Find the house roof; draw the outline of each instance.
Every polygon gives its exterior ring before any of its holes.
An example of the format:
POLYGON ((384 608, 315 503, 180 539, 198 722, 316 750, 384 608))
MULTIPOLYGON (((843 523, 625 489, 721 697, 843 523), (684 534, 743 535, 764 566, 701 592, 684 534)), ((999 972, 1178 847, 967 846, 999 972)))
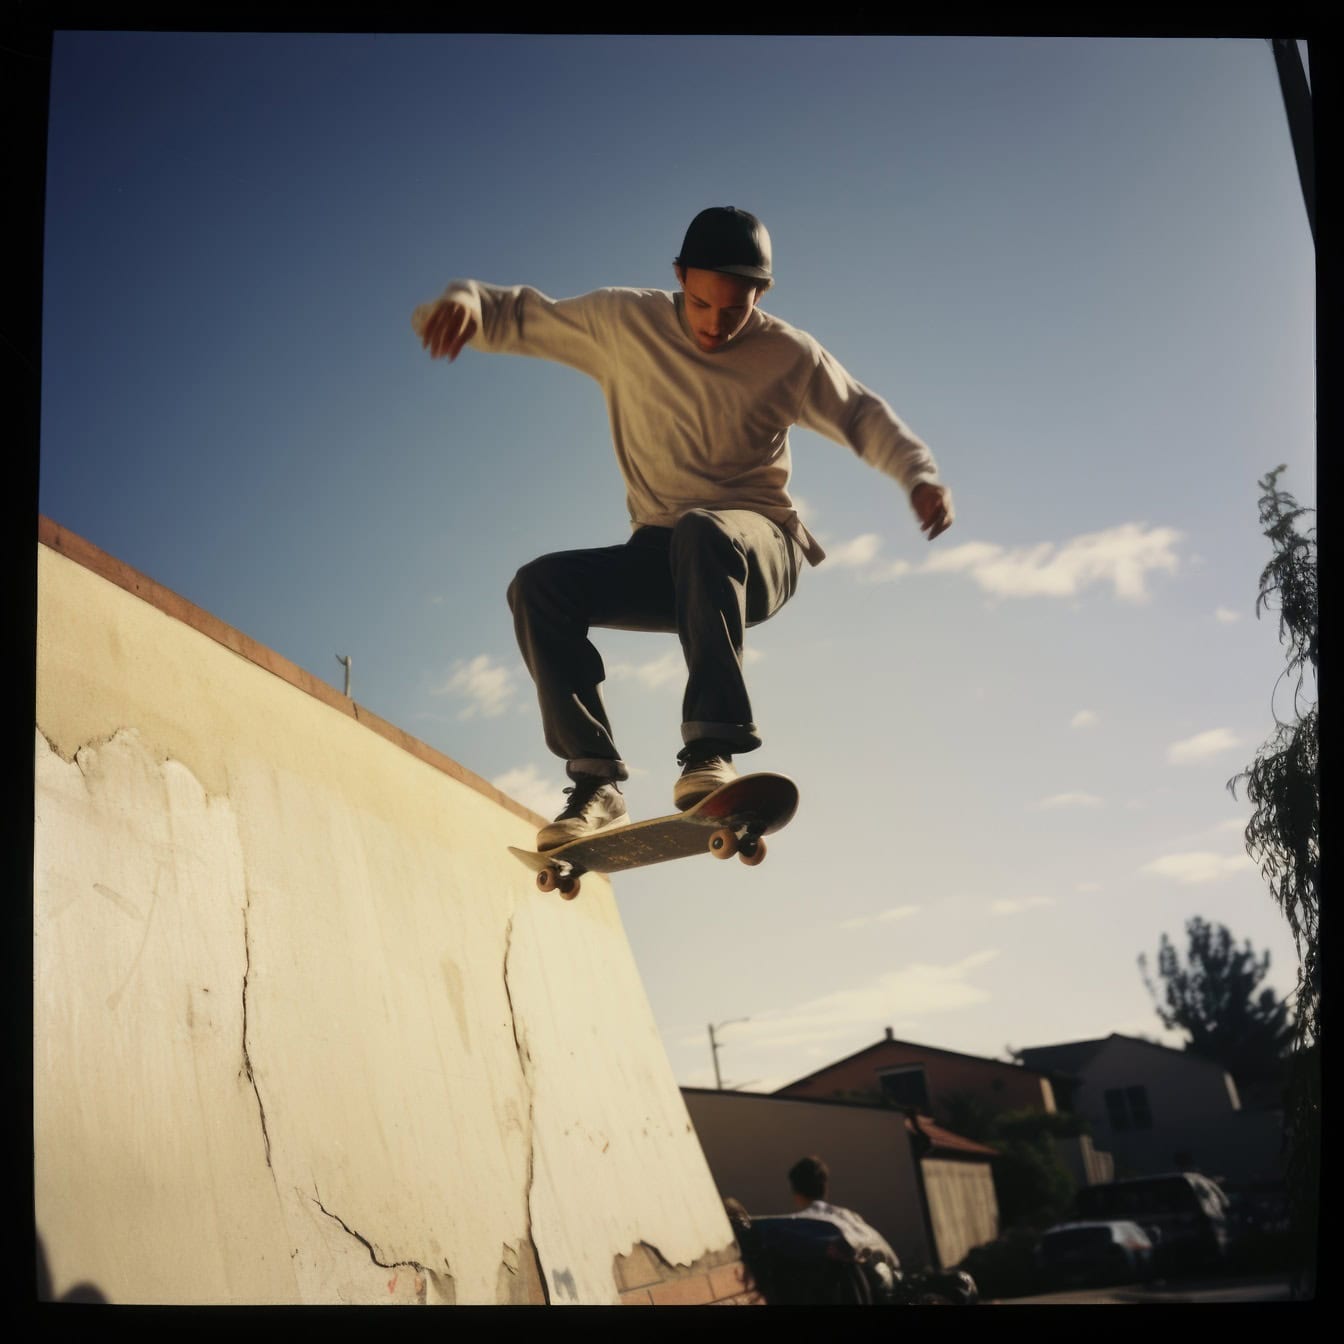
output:
POLYGON ((1019 1052, 1021 1058, 1032 1067, 1054 1074, 1073 1075, 1095 1056, 1110 1038, 1097 1039, 1024 1049, 1019 1052))
POLYGON ((1222 1071, 1222 1066, 1202 1056, 1138 1037, 1117 1033, 1112 1033, 1104 1038, 1024 1049, 1018 1052, 1022 1059, 1029 1062, 1031 1067, 1047 1072, 1062 1075, 1075 1075, 1107 1046, 1114 1042, 1122 1042, 1172 1054, 1198 1064, 1209 1065, 1222 1071))
POLYGON ((931 1118, 921 1115, 914 1118, 907 1115, 905 1120, 907 1132, 912 1133, 921 1132, 932 1141, 931 1153, 952 1156, 992 1157, 997 1155, 997 1149, 954 1133, 935 1123, 931 1118))
POLYGON ((894 1045, 926 1054, 979 1063, 1022 1072, 1043 1073, 1040 1069, 1010 1061, 993 1059, 886 1037, 872 1045, 831 1063, 787 1084, 776 1090, 776 1095, 787 1093, 789 1089, 826 1074, 841 1066, 862 1058, 866 1055, 878 1054, 894 1045))

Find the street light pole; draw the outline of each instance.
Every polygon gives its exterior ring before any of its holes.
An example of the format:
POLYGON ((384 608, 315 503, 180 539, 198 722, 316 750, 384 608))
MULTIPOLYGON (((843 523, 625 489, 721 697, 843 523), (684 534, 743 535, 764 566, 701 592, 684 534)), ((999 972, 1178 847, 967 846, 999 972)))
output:
POLYGON ((749 1016, 739 1019, 735 1019, 715 1025, 710 1023, 708 1028, 717 1090, 723 1090, 718 1058, 719 1043, 716 1038, 716 1030, 721 1030, 726 1026, 749 1021, 749 1016))
POLYGON ((350 696, 351 684, 351 669, 352 657, 349 655, 342 655, 336 654, 337 661, 343 665, 345 670, 345 676, 344 693, 347 698, 350 696))

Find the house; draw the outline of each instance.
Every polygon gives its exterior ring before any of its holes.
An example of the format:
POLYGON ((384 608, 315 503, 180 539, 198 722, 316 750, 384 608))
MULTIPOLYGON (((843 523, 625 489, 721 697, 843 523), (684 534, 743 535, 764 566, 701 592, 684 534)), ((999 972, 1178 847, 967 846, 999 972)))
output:
MULTIPOLYGON (((991 1112, 1032 1111, 1055 1113, 1059 1110, 1051 1073, 1016 1062, 986 1058, 896 1039, 890 1026, 881 1041, 779 1089, 774 1095, 791 1097, 878 1098, 902 1108, 912 1107, 943 1125, 956 1127, 955 1104, 970 1101, 991 1112)), ((1098 1150, 1088 1133, 1069 1137, 1057 1136, 1052 1140, 1058 1157, 1077 1185, 1097 1184, 1112 1179, 1115 1170, 1108 1152, 1098 1150)))
POLYGON ((801 1156, 820 1155, 831 1171, 829 1199, 854 1210, 890 1243, 904 1269, 948 1268, 959 1263, 970 1248, 998 1236, 999 1218, 991 1168, 994 1149, 949 1132, 927 1116, 909 1116, 882 1104, 683 1087, 682 1094, 720 1197, 736 1199, 754 1216, 794 1212, 787 1172, 801 1156))
POLYGON ((948 1105, 953 1099, 976 1098, 995 1111, 1033 1110, 1053 1113, 1058 1109, 1049 1074, 1036 1068, 897 1040, 889 1026, 883 1040, 775 1091, 775 1096, 835 1098, 877 1097, 901 1107, 910 1106, 945 1123, 948 1105))
POLYGON ((1233 1078, 1218 1063, 1144 1039, 1113 1033, 1107 1037, 1025 1049, 1018 1054, 1025 1067, 1048 1077, 1061 1107, 1085 1118, 1098 1144, 1112 1152, 1117 1177, 1155 1174, 1176 1169, 1196 1170, 1234 1183, 1276 1181, 1281 1177, 1282 1111, 1276 1108, 1243 1109, 1233 1078))

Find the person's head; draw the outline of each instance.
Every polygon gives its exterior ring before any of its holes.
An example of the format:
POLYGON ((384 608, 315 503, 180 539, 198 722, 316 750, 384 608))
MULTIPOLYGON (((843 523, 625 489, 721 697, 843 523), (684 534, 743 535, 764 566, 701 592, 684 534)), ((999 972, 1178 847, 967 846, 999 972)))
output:
POLYGON ((817 1156, 808 1156, 799 1160, 788 1172, 789 1183, 797 1201, 804 1204, 817 1200, 824 1200, 828 1191, 829 1172, 826 1163, 817 1156))
POLYGON ((687 230, 680 254, 674 260, 674 268, 685 297, 684 311, 693 336, 702 349, 712 350, 727 343, 743 329, 761 295, 773 284, 770 236, 757 217, 734 207, 712 207, 698 213, 687 230))

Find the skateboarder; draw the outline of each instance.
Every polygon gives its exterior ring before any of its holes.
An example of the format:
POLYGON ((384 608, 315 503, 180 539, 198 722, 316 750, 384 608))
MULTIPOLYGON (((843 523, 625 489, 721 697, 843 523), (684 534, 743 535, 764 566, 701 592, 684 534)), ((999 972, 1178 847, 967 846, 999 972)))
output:
POLYGON ((758 301, 773 284, 770 238, 760 219, 736 207, 710 207, 693 218, 673 266, 679 290, 608 288, 557 301, 533 288, 456 279, 437 301, 417 307, 412 323, 430 357, 454 361, 466 343, 481 351, 534 356, 564 363, 596 379, 605 394, 616 456, 625 481, 632 532, 624 544, 548 554, 520 568, 507 593, 522 656, 536 685, 546 743, 567 765, 569 804, 536 838, 539 851, 628 820, 619 784, 628 777, 598 688, 606 675, 590 627, 677 632, 688 668, 674 805, 684 811, 736 776, 733 757, 761 746, 742 672, 744 630, 773 616, 795 592, 803 562, 819 564, 825 553, 800 520, 788 492, 791 466, 788 430, 795 423, 833 439, 900 483, 930 540, 952 525, 953 505, 930 452, 882 399, 859 383, 812 336, 762 311, 758 301))

